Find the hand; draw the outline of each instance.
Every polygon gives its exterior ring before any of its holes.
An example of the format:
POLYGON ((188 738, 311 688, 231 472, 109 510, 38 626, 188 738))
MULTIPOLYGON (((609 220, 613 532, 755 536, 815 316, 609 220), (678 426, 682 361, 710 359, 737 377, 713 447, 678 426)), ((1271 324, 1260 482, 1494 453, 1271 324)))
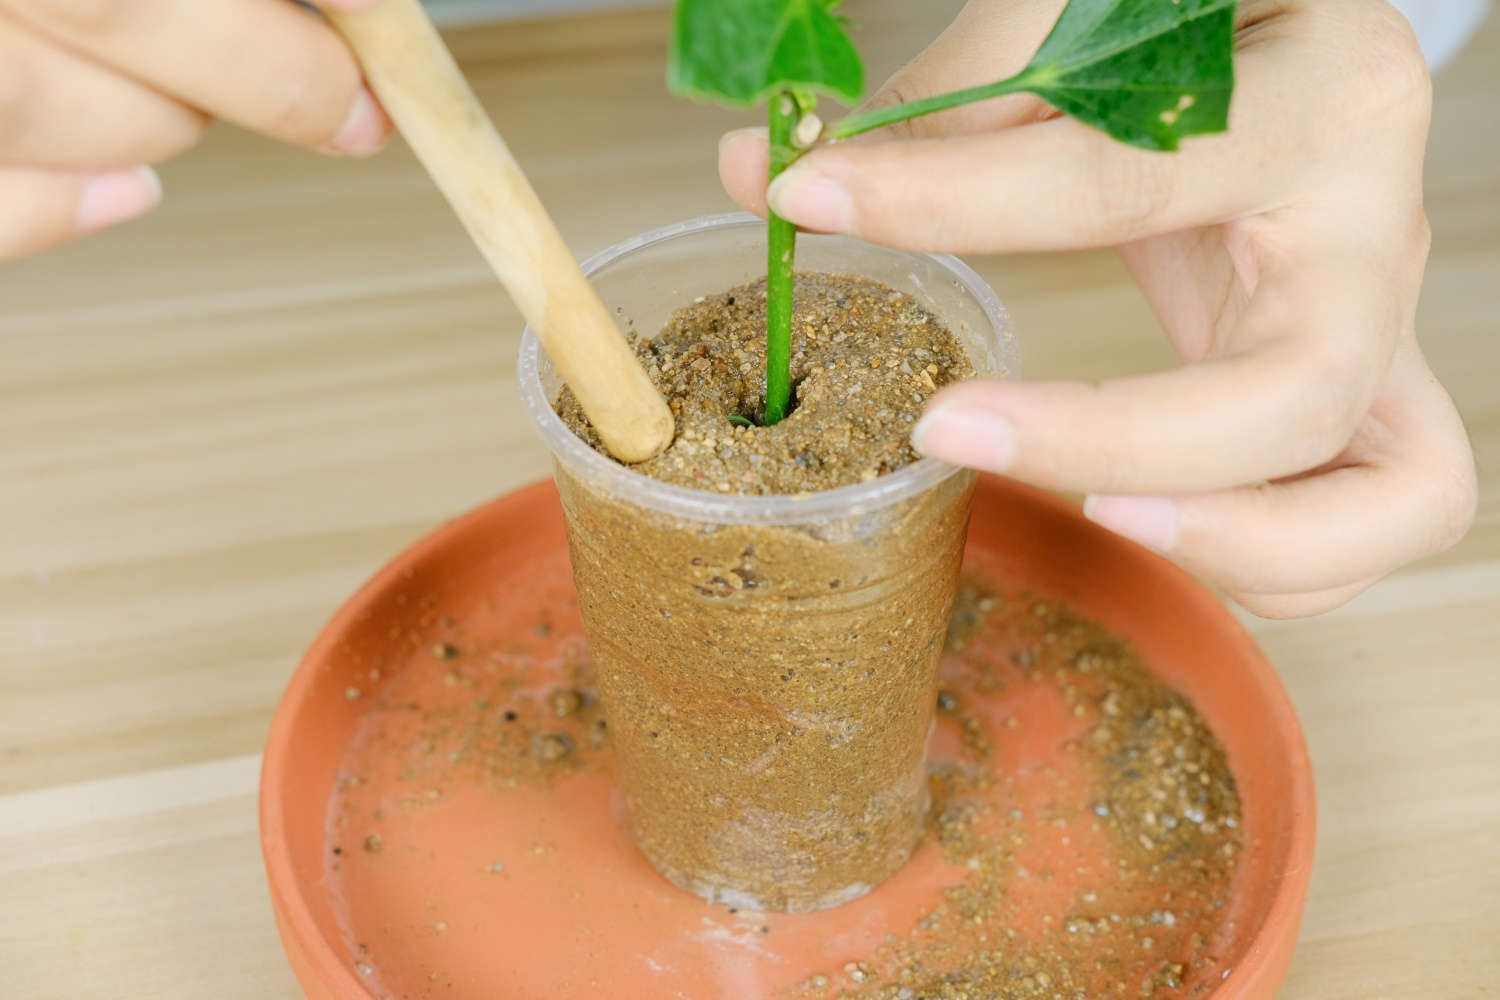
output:
MULTIPOLYGON (((1398 566, 1456 543, 1472 521, 1476 500, 1474 463, 1459 416, 1422 357, 1413 323, 1430 237, 1421 202, 1421 173, 1431 101, 1426 65, 1402 17, 1376 0, 1322 0, 1317 4, 1243 0, 1237 30, 1237 81, 1228 134, 1188 140, 1177 154, 1144 152, 1115 142, 1022 94, 912 120, 873 138, 816 148, 775 181, 768 197, 778 213, 810 230, 845 233, 908 249, 990 253, 1116 246, 1185 364, 1178 370, 1101 382, 969 382, 940 392, 913 432, 922 453, 1055 488, 1088 493, 1087 516, 1214 581, 1249 610, 1271 618, 1314 614, 1340 605, 1398 566)), ((872 103, 907 101, 1007 76, 1025 65, 1062 7, 1061 0, 973 0, 941 39, 889 81, 872 103)), ((764 134, 749 130, 724 137, 719 168, 728 192, 752 211, 766 210, 764 134)))
MULTIPOLYGON (((354 58, 337 34, 316 15, 285 0, 0 0, 0 206, 0 259, 24 255, 141 214, 157 204, 162 190, 151 165, 176 155, 196 144, 211 117, 222 118, 278 139, 330 152, 359 155, 377 151, 390 133, 390 123, 362 81, 354 58)), ((329 6, 358 7, 372 0, 328 0, 329 6)))

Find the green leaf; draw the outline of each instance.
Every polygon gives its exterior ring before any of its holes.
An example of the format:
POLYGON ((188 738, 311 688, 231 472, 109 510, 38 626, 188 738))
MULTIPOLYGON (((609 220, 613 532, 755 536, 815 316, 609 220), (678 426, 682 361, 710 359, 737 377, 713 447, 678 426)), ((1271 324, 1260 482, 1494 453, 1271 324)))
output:
POLYGON ((844 138, 897 122, 977 101, 1024 91, 1032 92, 1066 113, 1124 142, 1151 150, 1175 150, 1183 137, 1226 131, 1233 84, 1234 17, 1236 0, 1071 0, 1036 55, 1022 72, 1005 80, 848 116, 826 129, 828 138, 844 138))
POLYGON ((1183 137, 1226 130, 1233 79, 1234 0, 1072 0, 1022 75, 1025 87, 1062 111, 1124 142, 1149 149, 1174 150, 1183 137))
POLYGON ((751 427, 755 426, 754 422, 748 418, 738 414, 729 414, 726 418, 729 422, 740 426, 751 427))
POLYGON ((668 72, 669 88, 679 94, 744 107, 764 102, 773 93, 786 89, 821 91, 853 104, 862 94, 864 83, 862 61, 845 31, 841 17, 832 13, 836 0, 678 0, 668 72))

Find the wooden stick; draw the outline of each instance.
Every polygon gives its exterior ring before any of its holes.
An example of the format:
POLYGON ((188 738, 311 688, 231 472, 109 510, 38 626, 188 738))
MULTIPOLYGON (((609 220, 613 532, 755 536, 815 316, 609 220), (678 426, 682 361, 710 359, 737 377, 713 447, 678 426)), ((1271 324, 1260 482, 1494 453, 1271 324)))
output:
POLYGON ((612 454, 624 462, 641 462, 659 453, 670 443, 675 429, 669 408, 646 375, 454 61, 418 0, 386 0, 361 11, 323 10, 356 52, 370 85, 519 308, 612 454))

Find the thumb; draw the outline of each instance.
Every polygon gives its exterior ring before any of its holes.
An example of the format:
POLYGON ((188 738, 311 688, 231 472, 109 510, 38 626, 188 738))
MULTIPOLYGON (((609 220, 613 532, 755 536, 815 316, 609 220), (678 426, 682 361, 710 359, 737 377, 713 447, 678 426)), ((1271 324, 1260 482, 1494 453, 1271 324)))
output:
MULTIPOLYGON (((863 105, 863 109, 893 106, 1005 78, 1023 69, 1054 23, 1065 0, 970 0, 951 24, 931 45, 892 75, 863 105)), ((974 134, 1033 121, 1053 113, 1048 105, 1029 94, 1018 94, 966 105, 887 126, 851 142, 974 134)), ((728 133, 721 139, 718 157, 719 174, 725 189, 741 207, 761 215, 766 214, 767 137, 765 128, 747 128, 728 133)))

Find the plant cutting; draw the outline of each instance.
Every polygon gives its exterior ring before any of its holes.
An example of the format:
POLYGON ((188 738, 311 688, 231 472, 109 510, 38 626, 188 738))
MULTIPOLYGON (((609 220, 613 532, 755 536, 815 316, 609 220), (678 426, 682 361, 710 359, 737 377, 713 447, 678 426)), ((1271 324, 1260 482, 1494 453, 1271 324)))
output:
POLYGON ((844 237, 809 237, 801 249, 816 273, 799 275, 796 323, 810 323, 793 352, 793 372, 804 373, 796 413, 772 426, 734 426, 725 412, 749 413, 760 396, 765 284, 751 281, 764 264, 764 224, 749 215, 702 218, 646 234, 584 265, 604 301, 656 335, 638 342, 638 356, 677 417, 678 436, 662 456, 630 467, 610 460, 535 340, 523 343, 520 370, 522 396, 554 458, 576 587, 631 833, 648 859, 669 880, 694 894, 745 910, 811 911, 860 896, 902 867, 925 830, 930 803, 925 753, 934 718, 937 662, 950 615, 975 480, 974 473, 914 457, 905 436, 925 401, 945 382, 972 374, 998 378, 1015 368, 1014 347, 1004 310, 979 277, 955 260, 889 250, 844 237))
MULTIPOLYGON (((1029 91, 1059 110, 1123 142, 1149 150, 1174 151, 1185 136, 1225 131, 1233 82, 1232 54, 1236 0, 1071 0, 1027 67, 1011 77, 909 103, 853 113, 826 127, 814 111, 819 93, 853 104, 864 93, 864 69, 834 0, 678 0, 668 74, 669 87, 680 95, 736 107, 766 106, 769 141, 769 183, 820 139, 840 140, 912 118, 1010 94, 1029 91)), ((763 423, 772 425, 785 417, 791 404, 791 311, 796 232, 792 224, 769 211, 767 223, 765 397, 763 423)))
MULTIPOLYGON (((521 391, 555 459, 577 589, 632 834, 647 858, 672 882, 700 896, 744 908, 805 911, 836 905, 864 893, 901 867, 925 831, 931 802, 925 760, 936 708, 936 668, 956 588, 975 476, 915 455, 908 434, 929 399, 948 382, 1015 372, 1009 318, 981 279, 954 259, 899 252, 836 236, 798 236, 786 220, 735 216, 696 221, 645 235, 584 267, 603 300, 636 326, 635 356, 671 409, 678 434, 664 452, 630 467, 612 461, 582 407, 534 344, 522 348, 521 391)), ((1172 148, 1183 135, 1225 127, 1234 5, 1226 0, 1074 0, 1028 68, 1010 80, 900 108, 857 113, 824 128, 813 109, 820 93, 852 102, 863 92, 863 68, 839 17, 824 0, 682 0, 669 77, 678 92, 768 109, 772 177, 814 144, 957 104, 1027 89, 1123 140, 1156 149, 1172 148)))

